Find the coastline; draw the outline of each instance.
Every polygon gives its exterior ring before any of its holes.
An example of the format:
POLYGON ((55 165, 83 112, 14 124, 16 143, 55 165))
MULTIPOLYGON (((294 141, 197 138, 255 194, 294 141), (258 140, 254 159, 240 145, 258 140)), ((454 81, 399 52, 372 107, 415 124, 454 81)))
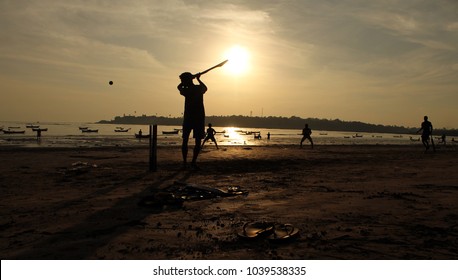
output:
POLYGON ((4 259, 458 259, 456 214, 458 209, 458 160, 456 147, 441 148, 435 153, 424 153, 421 146, 397 145, 316 145, 313 150, 307 145, 300 149, 295 145, 272 146, 224 146, 217 150, 212 146, 206 146, 199 158, 200 171, 181 170, 181 151, 178 146, 158 147, 158 172, 148 172, 148 147, 124 147, 54 148, 0 147, 2 161, 0 173, 1 217, 0 252, 4 259), (178 182, 218 188, 237 186, 247 191, 248 195, 184 201, 182 205, 164 205, 152 208, 139 205, 142 199, 163 193, 178 182), (237 234, 246 222, 271 221, 291 224, 300 229, 300 236, 283 243, 241 239, 237 234))
MULTIPOLYGON (((115 132, 120 128, 116 125, 106 124, 102 125, 86 124, 84 126, 98 131, 94 133, 84 133, 80 131, 81 123, 50 124, 40 123, 40 127, 47 130, 41 134, 39 142, 37 138, 37 133, 27 128, 23 134, 6 134, 0 133, 0 146, 23 146, 39 148, 44 147, 94 147, 107 146, 111 147, 148 146, 148 139, 137 140, 134 134, 141 130, 148 135, 149 125, 130 125, 124 128, 126 132, 115 132)), ((219 132, 216 137, 219 145, 226 146, 293 145, 298 144, 301 139, 301 129, 270 129, 258 128, 218 127, 213 127, 219 132), (252 132, 259 132, 262 137, 261 139, 254 138, 252 132)), ((317 130, 312 128, 313 132, 312 137, 315 144, 320 145, 364 145, 368 144, 377 145, 421 145, 419 134, 403 134, 375 133, 352 131, 329 131, 317 130)), ((158 146, 180 146, 182 141, 181 134, 163 134, 173 130, 179 130, 181 126, 158 126, 158 146)), ((24 127, 24 123, 10 123, 3 126, 14 125, 18 127, 24 127)), ((457 144, 451 141, 456 137, 447 134, 449 144, 457 144)), ((440 136, 436 134, 435 138, 439 143, 440 136)))

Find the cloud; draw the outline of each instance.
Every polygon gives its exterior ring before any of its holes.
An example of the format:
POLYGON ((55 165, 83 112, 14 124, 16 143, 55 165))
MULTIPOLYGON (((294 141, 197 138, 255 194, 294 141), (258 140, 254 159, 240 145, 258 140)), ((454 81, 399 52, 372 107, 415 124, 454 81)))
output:
POLYGON ((450 23, 445 26, 445 30, 452 32, 454 32, 458 31, 458 22, 452 22, 450 23))
MULTIPOLYGON (((58 90, 59 81, 68 81, 69 77, 84 82, 112 77, 133 79, 139 92, 147 92, 152 89, 173 90, 177 74, 184 70, 197 71, 216 63, 228 48, 235 44, 242 45, 251 52, 252 71, 237 81, 238 92, 251 93, 252 99, 241 94, 236 98, 241 105, 234 105, 234 110, 245 111, 251 100, 260 97, 275 104, 284 104, 282 114, 300 114, 299 110, 292 113, 288 106, 302 108, 308 104, 300 100, 302 91, 319 93, 318 96, 343 96, 348 93, 355 100, 377 100, 383 91, 395 100, 397 94, 409 99, 412 92, 435 91, 444 96, 456 91, 457 85, 458 38, 456 13, 458 2, 454 0, 391 0, 369 1, 364 0, 328 1, 311 0, 219 1, 151 0, 43 1, 17 0, 13 1, 0 1, 0 38, 0 75, 18 80, 28 76, 47 82, 58 90)), ((337 109, 332 112, 338 114, 338 98, 316 101, 316 111, 326 112, 325 102, 337 109)), ((231 79, 220 79, 217 89, 229 93, 234 87, 231 79)), ((170 97, 156 93, 155 104, 169 104, 170 97)), ((65 88, 61 91, 95 90, 89 84, 85 89, 78 82, 75 89, 65 88)), ((226 103, 215 100, 214 106, 225 107, 226 103)), ((454 96, 451 102, 458 102, 454 96)), ((216 80, 219 75, 211 75, 216 80)))
POLYGON ((138 9, 130 9, 124 6, 114 12, 110 8, 96 7, 79 2, 63 2, 51 3, 44 1, 33 1, 22 7, 21 2, 15 7, 9 7, 8 13, 1 14, 6 27, 2 32, 2 36, 10 43, 0 46, 2 55, 11 58, 15 56, 19 59, 26 59, 53 64, 61 64, 65 63, 85 65, 96 64, 102 66, 111 67, 115 64, 122 65, 126 67, 135 67, 147 64, 161 68, 161 64, 152 54, 143 49, 128 44, 124 45, 122 38, 133 34, 128 30, 138 30, 132 26, 125 25, 130 22, 134 27, 136 23, 126 19, 133 15, 137 15, 138 9), (123 20, 116 20, 120 16, 123 20), (114 37, 115 32, 118 38, 114 37))

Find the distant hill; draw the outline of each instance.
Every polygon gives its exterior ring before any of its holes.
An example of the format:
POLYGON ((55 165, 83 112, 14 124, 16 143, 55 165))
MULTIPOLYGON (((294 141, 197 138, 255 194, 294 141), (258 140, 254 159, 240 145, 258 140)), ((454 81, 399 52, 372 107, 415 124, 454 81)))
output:
MULTIPOLYGON (((372 124, 355 121, 344 121, 337 119, 333 120, 312 118, 302 118, 294 116, 288 117, 277 117, 273 116, 265 117, 254 117, 235 115, 230 116, 206 116, 206 122, 220 127, 263 128, 294 129, 301 130, 306 122, 314 130, 337 131, 368 132, 373 133, 413 134, 420 128, 414 128, 399 126, 389 126, 372 124)), ((144 124, 171 125, 182 126, 182 117, 178 118, 158 116, 144 116, 117 116, 112 120, 102 120, 98 123, 117 124, 144 124)), ((451 136, 458 136, 458 130, 435 129, 433 134, 438 135, 445 134, 451 136)))

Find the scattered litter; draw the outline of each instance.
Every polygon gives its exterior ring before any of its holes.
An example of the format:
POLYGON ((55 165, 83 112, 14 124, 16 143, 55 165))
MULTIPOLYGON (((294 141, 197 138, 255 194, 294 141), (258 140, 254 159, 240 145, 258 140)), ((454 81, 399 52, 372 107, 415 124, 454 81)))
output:
POLYGON ((210 199, 220 197, 225 197, 241 195, 248 195, 248 191, 242 190, 241 186, 228 186, 224 188, 214 188, 206 186, 185 183, 183 182, 175 182, 174 184, 152 195, 142 198, 138 204, 140 206, 154 208, 181 207, 184 201, 210 199))
POLYGON ((224 197, 240 195, 248 195, 248 191, 242 190, 241 186, 227 186, 224 188, 216 188, 200 185, 192 184, 181 182, 176 182, 171 186, 167 189, 176 197, 182 198, 184 200, 190 200, 209 199, 219 197, 224 197))
POLYGON ((78 161, 73 163, 72 163, 70 168, 66 168, 66 167, 59 168, 59 171, 57 172, 67 175, 78 175, 89 172, 92 168, 96 168, 100 167, 96 164, 91 164, 87 162, 78 161))
POLYGON ((74 168, 81 167, 91 167, 95 168, 99 167, 95 164, 89 164, 88 162, 84 162, 78 161, 73 163, 72 162, 72 166, 76 167, 74 168))

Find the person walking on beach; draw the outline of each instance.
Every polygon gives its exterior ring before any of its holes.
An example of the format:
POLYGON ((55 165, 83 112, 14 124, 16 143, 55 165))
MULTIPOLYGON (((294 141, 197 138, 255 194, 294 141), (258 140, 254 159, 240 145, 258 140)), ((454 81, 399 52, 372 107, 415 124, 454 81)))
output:
POLYGON ((433 128, 432 124, 429 120, 428 122, 428 116, 424 116, 424 120, 421 125, 421 127, 417 132, 418 134, 421 130, 422 131, 422 135, 421 136, 422 142, 425 148, 425 153, 428 149, 429 151, 429 139, 432 134, 433 128))
POLYGON ((208 127, 206 132, 206 136, 202 144, 202 150, 206 141, 211 140, 215 145, 217 150, 218 148, 219 150, 215 136, 216 132, 215 129, 212 128, 212 124, 210 123, 209 122, 208 127))
POLYGON ((193 169, 198 169, 196 163, 201 147, 201 141, 205 135, 205 111, 204 107, 203 96, 207 90, 207 86, 200 80, 200 74, 194 75, 188 72, 184 72, 179 77, 181 82, 177 87, 181 95, 185 97, 184 113, 182 138, 182 146, 183 168, 187 167, 188 142, 191 131, 193 131, 193 138, 195 138, 195 143, 191 165, 193 169), (193 81, 195 77, 199 84, 194 84, 193 81))
POLYGON ((313 141, 311 137, 312 132, 310 128, 309 129, 308 124, 305 124, 304 129, 303 127, 302 134, 303 136, 300 143, 300 147, 302 148, 303 142, 307 139, 309 140, 311 144, 311 148, 313 149, 313 141))

